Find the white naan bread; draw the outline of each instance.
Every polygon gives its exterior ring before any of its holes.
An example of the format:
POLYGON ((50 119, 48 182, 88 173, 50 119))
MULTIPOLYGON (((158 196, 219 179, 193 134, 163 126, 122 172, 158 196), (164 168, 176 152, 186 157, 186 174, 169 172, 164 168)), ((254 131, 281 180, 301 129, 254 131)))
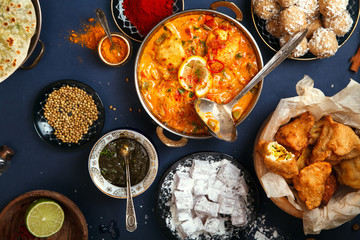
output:
POLYGON ((28 50, 30 45, 31 39, 35 32, 36 28, 36 14, 34 6, 31 0, 0 0, 0 83, 12 74, 22 63, 27 56, 28 50))

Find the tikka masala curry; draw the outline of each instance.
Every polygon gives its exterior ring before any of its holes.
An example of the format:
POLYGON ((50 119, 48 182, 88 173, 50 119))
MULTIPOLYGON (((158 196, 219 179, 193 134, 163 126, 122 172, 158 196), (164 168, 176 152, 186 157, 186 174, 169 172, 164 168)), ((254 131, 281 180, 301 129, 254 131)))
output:
MULTIPOLYGON (((207 133, 206 127, 196 113, 193 102, 198 97, 204 97, 219 103, 228 103, 237 95, 259 70, 259 64, 255 52, 250 42, 240 29, 230 22, 222 18, 204 14, 193 14, 179 17, 167 22, 151 36, 146 45, 139 60, 138 68, 138 84, 142 95, 153 114, 164 124, 178 132, 193 135, 203 135, 207 133), (206 66, 196 65, 198 69, 193 69, 191 79, 183 69, 190 66, 185 63, 189 57, 194 58, 194 55, 203 60, 206 66), (196 84, 207 85, 205 91, 197 91, 196 84), (181 81, 188 81, 185 89, 181 81), (207 73, 207 77, 203 77, 206 70, 207 73)), ((240 119, 259 89, 254 88, 235 105, 232 112, 235 123, 240 119)))

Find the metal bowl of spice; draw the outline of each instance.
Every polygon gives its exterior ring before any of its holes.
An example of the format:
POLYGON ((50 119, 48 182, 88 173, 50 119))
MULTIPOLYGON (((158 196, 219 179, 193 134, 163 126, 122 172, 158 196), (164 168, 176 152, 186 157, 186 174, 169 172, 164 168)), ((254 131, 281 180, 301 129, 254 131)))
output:
POLYGON ((33 121, 35 129, 38 134, 46 143, 55 148, 62 150, 69 151, 81 149, 96 141, 100 135, 104 125, 105 117, 105 110, 101 100, 93 88, 82 82, 69 79, 64 79, 52 83, 45 87, 39 94, 35 102, 33 116, 33 121))
POLYGON ((100 58, 103 62, 109 66, 114 67, 118 67, 123 65, 129 60, 132 53, 132 46, 131 41, 121 34, 119 33, 111 33, 111 37, 113 41, 114 44, 118 45, 120 50, 119 52, 111 50, 111 44, 110 39, 106 36, 105 36, 99 41, 98 48, 98 54, 100 58))
POLYGON ((128 146, 130 150, 129 159, 130 170, 131 188, 133 196, 139 195, 148 189, 153 182, 156 176, 158 168, 158 158, 157 153, 152 143, 143 135, 136 131, 125 129, 119 129, 108 133, 101 137, 94 145, 90 153, 88 163, 88 167, 91 179, 100 191, 111 197, 123 199, 127 198, 126 187, 125 161, 119 152, 124 145, 128 146))
POLYGON ((184 0, 111 0, 111 10, 113 19, 118 28, 127 36, 134 41, 141 42, 154 26, 167 17, 173 14, 184 10, 184 0))

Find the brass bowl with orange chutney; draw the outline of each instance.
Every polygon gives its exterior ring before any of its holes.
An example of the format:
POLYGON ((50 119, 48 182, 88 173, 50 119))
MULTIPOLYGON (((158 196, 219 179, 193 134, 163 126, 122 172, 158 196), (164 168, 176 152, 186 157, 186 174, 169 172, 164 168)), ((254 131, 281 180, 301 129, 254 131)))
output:
MULTIPOLYGON (((135 78, 138 94, 145 109, 158 124, 169 131, 178 135, 189 138, 206 138, 210 136, 206 127, 195 112, 194 101, 197 97, 207 98, 218 103, 229 103, 257 73, 262 67, 262 60, 260 52, 250 33, 238 22, 226 15, 212 10, 189 10, 172 16, 161 23, 147 36, 139 50, 136 62, 135 78)), ((232 113, 234 121, 237 126, 249 114, 259 98, 262 87, 262 81, 242 98, 234 107, 232 113)))
POLYGON ((111 36, 113 43, 119 46, 119 52, 112 50, 111 49, 111 45, 112 47, 110 40, 107 36, 105 36, 99 41, 98 48, 98 54, 101 60, 106 64, 113 67, 117 67, 122 65, 126 63, 130 57, 132 52, 132 46, 130 40, 129 40, 121 34, 117 33, 111 33, 111 36))

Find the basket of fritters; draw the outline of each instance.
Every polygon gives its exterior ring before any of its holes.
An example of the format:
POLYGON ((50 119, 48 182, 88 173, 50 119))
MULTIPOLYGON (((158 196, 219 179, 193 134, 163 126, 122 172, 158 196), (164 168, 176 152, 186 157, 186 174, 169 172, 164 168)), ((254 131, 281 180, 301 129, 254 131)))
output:
POLYGON ((296 217, 303 218, 304 234, 318 234, 321 230, 334 228, 350 220, 360 213, 360 139, 357 134, 360 128, 360 108, 356 105, 360 100, 360 85, 352 80, 347 87, 332 97, 326 97, 319 89, 313 88, 314 82, 306 75, 296 86, 299 96, 281 100, 276 109, 264 124, 257 137, 254 155, 254 164, 257 175, 268 197, 272 199, 274 203, 286 212, 296 217))

